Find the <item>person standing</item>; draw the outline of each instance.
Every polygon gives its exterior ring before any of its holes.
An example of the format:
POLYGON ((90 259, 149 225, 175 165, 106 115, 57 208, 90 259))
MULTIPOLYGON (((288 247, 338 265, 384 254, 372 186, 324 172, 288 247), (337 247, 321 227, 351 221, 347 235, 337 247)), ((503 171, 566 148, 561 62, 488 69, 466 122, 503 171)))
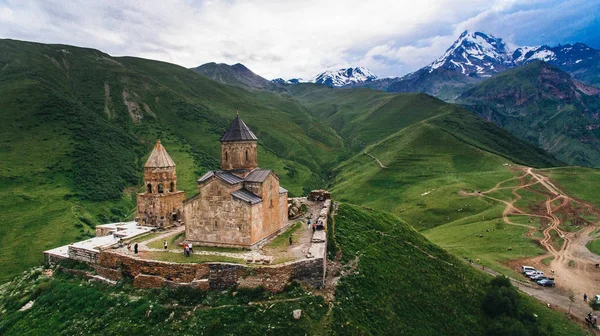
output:
POLYGON ((289 238, 289 245, 292 245, 293 241, 292 235, 290 235, 289 238))
POLYGON ((587 293, 584 293, 583 299, 585 303, 586 301, 587 303, 587 293))
POLYGON ((135 243, 134 248, 134 253, 137 254, 138 254, 138 243, 135 243))
POLYGON ((190 255, 192 252, 193 254, 193 246, 191 242, 189 244, 188 242, 188 247, 190 255))
POLYGON ((308 219, 307 222, 307 228, 310 229, 311 225, 311 219, 308 219))
POLYGON ((168 248, 168 244, 166 240, 164 240, 164 249, 167 250, 168 248))

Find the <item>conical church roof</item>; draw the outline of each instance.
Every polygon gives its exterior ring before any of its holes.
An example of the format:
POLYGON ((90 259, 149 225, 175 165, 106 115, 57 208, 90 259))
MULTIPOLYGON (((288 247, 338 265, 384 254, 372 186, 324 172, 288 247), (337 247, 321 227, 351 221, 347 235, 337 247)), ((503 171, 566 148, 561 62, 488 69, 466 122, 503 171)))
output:
POLYGON ((227 131, 223 135, 220 140, 221 141, 257 141, 257 137, 255 135, 241 119, 238 114, 233 121, 231 125, 227 131))
POLYGON ((144 167, 149 168, 157 168, 174 167, 176 166, 174 162, 169 155, 166 150, 158 139, 157 142, 148 159, 144 166, 144 167))

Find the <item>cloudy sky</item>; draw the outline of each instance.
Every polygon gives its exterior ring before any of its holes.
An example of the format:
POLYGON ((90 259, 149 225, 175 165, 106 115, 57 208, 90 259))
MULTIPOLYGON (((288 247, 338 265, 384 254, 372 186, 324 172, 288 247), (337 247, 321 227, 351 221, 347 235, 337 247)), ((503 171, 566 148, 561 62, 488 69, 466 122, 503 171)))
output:
POLYGON ((600 50, 600 0, 388 0, 270 0, 155 0, 112 0, 92 1, 70 0, 0 0, 0 37, 49 43, 57 43, 96 48, 115 56, 128 55, 160 60, 191 68, 207 62, 242 63, 255 72, 267 78, 311 77, 324 70, 363 65, 381 77, 402 75, 426 65, 443 53, 464 30, 483 31, 519 45, 532 45, 583 42, 600 50))

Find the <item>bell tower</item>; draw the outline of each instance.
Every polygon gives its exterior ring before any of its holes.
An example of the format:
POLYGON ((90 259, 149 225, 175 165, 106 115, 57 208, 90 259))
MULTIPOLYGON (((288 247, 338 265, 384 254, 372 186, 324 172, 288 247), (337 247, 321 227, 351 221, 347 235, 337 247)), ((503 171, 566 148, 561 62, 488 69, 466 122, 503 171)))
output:
POLYGON ((220 140, 221 144, 221 170, 243 170, 250 171, 258 168, 257 155, 257 138, 255 135, 241 119, 238 114, 233 121, 229 128, 223 135, 220 140))
POLYGON ((145 192, 138 195, 137 200, 138 216, 140 217, 142 225, 151 226, 171 226, 176 224, 179 219, 183 201, 186 194, 182 191, 177 191, 176 165, 158 139, 156 144, 144 166, 144 184, 145 192))

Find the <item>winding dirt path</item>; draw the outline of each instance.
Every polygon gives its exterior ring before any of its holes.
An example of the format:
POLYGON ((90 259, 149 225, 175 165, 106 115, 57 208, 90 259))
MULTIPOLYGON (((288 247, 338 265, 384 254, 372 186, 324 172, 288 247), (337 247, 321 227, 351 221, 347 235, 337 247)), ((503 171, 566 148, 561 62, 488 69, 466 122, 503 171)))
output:
POLYGON ((370 157, 376 161, 382 169, 383 168, 387 168, 387 166, 383 165, 383 163, 377 158, 370 154, 366 152, 364 154, 370 157))
POLYGON ((484 197, 507 205, 502 216, 506 224, 524 227, 528 228, 527 237, 538 242, 547 252, 546 254, 522 260, 511 261, 507 264, 519 271, 520 265, 529 265, 541 270, 550 276, 554 277, 557 288, 549 289, 543 289, 533 286, 517 286, 529 294, 545 302, 553 302, 566 310, 571 302, 568 298, 571 293, 576 296, 575 311, 579 313, 591 309, 582 300, 584 292, 590 297, 600 293, 600 268, 595 267, 600 263, 600 256, 592 253, 584 246, 593 238, 589 236, 596 228, 595 224, 578 216, 580 212, 593 214, 600 220, 600 211, 588 203, 573 198, 562 191, 547 177, 528 167, 517 168, 522 171, 523 175, 499 182, 491 189, 486 191, 469 193, 461 192, 462 195, 484 197), (523 197, 517 193, 523 189, 544 195, 545 201, 534 211, 530 209, 519 209, 514 204, 523 197), (512 222, 509 216, 525 216, 541 218, 548 223, 542 223, 541 229, 535 226, 512 222), (584 225, 580 230, 573 232, 565 232, 560 228, 564 224, 564 218, 570 219, 574 215, 584 225), (509 201, 503 200, 487 195, 502 189, 511 189, 514 198, 509 201), (516 179, 520 179, 520 185, 512 187, 500 187, 505 183, 516 179), (553 258, 549 265, 545 265, 542 260, 552 256, 553 258), (534 233, 541 230, 542 238, 535 237, 534 233), (535 185, 539 185, 538 190, 530 189, 535 185), (562 245, 556 235, 563 240, 562 245))

